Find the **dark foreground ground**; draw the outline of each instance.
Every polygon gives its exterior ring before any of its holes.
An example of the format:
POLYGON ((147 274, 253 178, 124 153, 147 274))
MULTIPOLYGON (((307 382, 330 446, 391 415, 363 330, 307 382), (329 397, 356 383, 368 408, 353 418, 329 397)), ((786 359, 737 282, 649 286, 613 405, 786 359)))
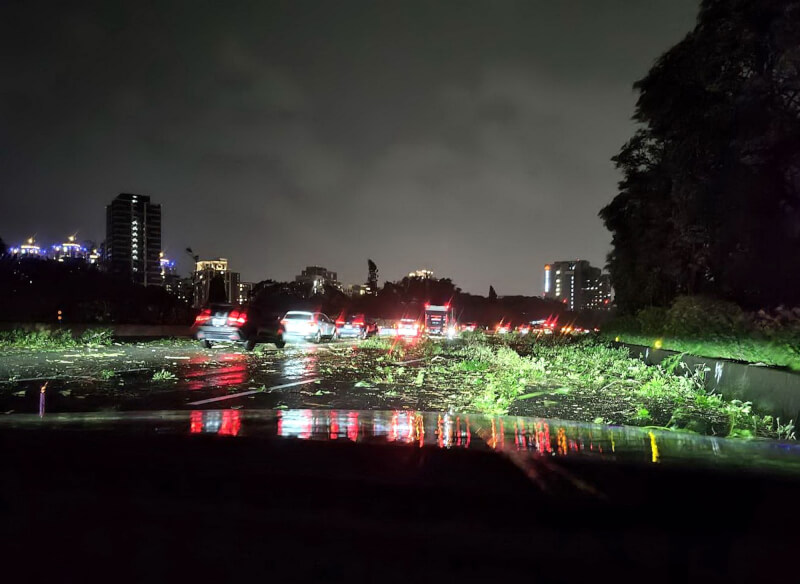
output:
POLYGON ((797 472, 753 472, 735 468, 724 457, 767 448, 775 459, 793 463, 793 453, 776 451, 772 443, 695 437, 687 443, 674 433, 654 435, 643 430, 598 434, 595 428, 537 420, 477 418, 448 429, 436 414, 414 416, 415 423, 407 427, 367 413, 350 412, 343 420, 326 409, 292 421, 286 412, 233 411, 240 423, 228 428, 210 421, 232 410, 86 416, 63 414, 40 420, 37 415, 0 416, 0 449, 5 453, 0 488, 0 532, 7 560, 3 571, 10 581, 84 582, 112 576, 115 581, 447 582, 538 581, 734 582, 797 581, 797 472))

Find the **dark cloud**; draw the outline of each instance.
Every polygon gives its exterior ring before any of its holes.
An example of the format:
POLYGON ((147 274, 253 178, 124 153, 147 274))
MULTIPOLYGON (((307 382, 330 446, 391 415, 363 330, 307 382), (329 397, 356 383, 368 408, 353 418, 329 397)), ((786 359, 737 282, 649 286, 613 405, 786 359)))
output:
POLYGON ((31 233, 53 240, 78 229, 86 237, 103 237, 105 204, 119 191, 147 193, 164 205, 164 245, 176 256, 187 244, 205 255, 226 255, 247 279, 290 278, 307 264, 318 263, 338 271, 346 282, 364 281, 367 256, 377 260, 383 278, 395 278, 412 269, 429 266, 471 291, 485 292, 491 282, 500 293, 540 293, 541 264, 557 258, 584 257, 601 264, 610 240, 595 214, 614 195, 617 176, 609 160, 632 130, 633 82, 644 74, 654 59, 690 29, 698 6, 696 0, 577 2, 290 2, 100 2, 77 5, 18 2, 6 6, 0 25, 4 84, 0 85, 0 235, 13 242, 31 233))

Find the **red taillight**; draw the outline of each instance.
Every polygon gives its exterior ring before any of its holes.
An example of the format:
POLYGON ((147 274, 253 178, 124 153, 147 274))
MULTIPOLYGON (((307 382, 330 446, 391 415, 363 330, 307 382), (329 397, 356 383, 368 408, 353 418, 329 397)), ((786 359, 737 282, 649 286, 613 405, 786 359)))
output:
POLYGON ((228 314, 227 322, 228 326, 241 326, 245 324, 247 320, 246 312, 242 311, 234 310, 228 314))
POLYGON ((211 317, 211 313, 210 309, 205 309, 199 313, 196 317, 195 321, 195 325, 201 325, 206 323, 211 317))

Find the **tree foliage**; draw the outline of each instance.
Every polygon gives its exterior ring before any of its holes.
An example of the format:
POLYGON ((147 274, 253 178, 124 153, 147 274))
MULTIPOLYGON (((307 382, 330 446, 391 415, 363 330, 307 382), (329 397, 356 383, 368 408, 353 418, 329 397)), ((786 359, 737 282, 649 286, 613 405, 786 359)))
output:
POLYGON ((639 93, 634 119, 642 125, 613 160, 623 175, 616 198, 599 213, 613 237, 608 261, 618 305, 627 312, 649 305, 666 306, 680 294, 708 294, 728 299, 749 307, 800 302, 800 136, 800 0, 703 0, 695 29, 657 61, 645 78, 634 84, 639 93))

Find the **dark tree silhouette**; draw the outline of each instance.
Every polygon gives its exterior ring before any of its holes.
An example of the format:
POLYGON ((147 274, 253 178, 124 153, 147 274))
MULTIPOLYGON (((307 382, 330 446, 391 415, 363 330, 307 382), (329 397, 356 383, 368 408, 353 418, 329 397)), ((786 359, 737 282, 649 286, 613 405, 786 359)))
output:
POLYGON ((623 174, 617 197, 599 213, 614 237, 608 262, 619 308, 629 311, 648 305, 667 305, 677 294, 710 294, 753 307, 800 302, 800 44, 800 0, 703 0, 695 29, 659 59, 646 77, 635 84, 639 96, 634 117, 642 126, 613 160, 623 174))
POLYGON ((497 299, 497 294, 495 290, 491 284, 489 288, 488 298, 491 302, 497 299))
POLYGON ((370 290, 373 294, 377 293, 378 288, 379 274, 378 269, 376 263, 372 260, 368 258, 368 277, 366 283, 370 290))
POLYGON ((209 288, 208 303, 225 303, 231 301, 227 296, 227 294, 224 277, 218 274, 213 276, 209 282, 209 288))

